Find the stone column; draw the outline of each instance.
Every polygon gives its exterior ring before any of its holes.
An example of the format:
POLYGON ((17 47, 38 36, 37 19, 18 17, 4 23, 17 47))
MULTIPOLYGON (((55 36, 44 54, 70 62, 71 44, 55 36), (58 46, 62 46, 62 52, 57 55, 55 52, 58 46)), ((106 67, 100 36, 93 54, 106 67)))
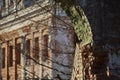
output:
POLYGON ((6 5, 5 3, 6 12, 5 10, 6 14, 10 13, 9 12, 9 0, 5 0, 6 5))
POLYGON ((15 11, 17 11, 17 0, 13 0, 14 8, 15 11))
POLYGON ((21 73, 22 71, 21 76, 21 80, 26 80, 26 69, 25 71, 26 67, 26 40, 25 36, 20 37, 22 38, 21 48, 22 52, 21 57, 21 62, 22 70, 21 73))
POLYGON ((0 45, 0 80, 2 80, 2 57, 3 57, 2 53, 1 42, 0 45))
POLYGON ((15 51, 16 47, 16 39, 13 39, 13 65, 15 69, 14 70, 14 80, 17 80, 17 69, 16 56, 16 49, 15 51))
POLYGON ((18 6, 18 10, 19 9, 26 7, 24 5, 24 0, 21 0, 21 1, 18 6))
POLYGON ((34 79, 34 61, 32 59, 34 59, 34 55, 35 45, 34 33, 32 31, 31 36, 31 43, 30 41, 31 45, 30 48, 31 46, 30 55, 31 59, 32 58, 31 61, 31 71, 33 74, 32 75, 32 79, 34 79))
MULTIPOLYGON (((39 39, 39 63, 42 64, 42 30, 40 30, 39 33, 40 34, 39 39)), ((42 65, 40 65, 40 69, 39 67, 40 71, 39 75, 41 76, 39 76, 41 80, 42 78, 42 65)))
POLYGON ((10 53, 9 48, 9 41, 7 41, 6 44, 6 49, 5 56, 6 54, 5 61, 6 61, 5 64, 6 76, 6 80, 9 80, 9 76, 10 78, 9 73, 9 51, 10 53))

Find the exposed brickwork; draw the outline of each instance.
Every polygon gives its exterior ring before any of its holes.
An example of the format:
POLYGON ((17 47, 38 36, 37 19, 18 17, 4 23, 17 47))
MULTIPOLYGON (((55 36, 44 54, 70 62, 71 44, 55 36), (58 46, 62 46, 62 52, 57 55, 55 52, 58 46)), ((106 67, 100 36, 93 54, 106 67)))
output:
POLYGON ((78 43, 77 45, 76 43, 76 50, 74 56, 74 62, 73 67, 72 76, 71 80, 83 80, 84 79, 83 76, 84 75, 83 68, 84 67, 83 64, 83 60, 81 59, 83 59, 82 55, 81 48, 78 43))

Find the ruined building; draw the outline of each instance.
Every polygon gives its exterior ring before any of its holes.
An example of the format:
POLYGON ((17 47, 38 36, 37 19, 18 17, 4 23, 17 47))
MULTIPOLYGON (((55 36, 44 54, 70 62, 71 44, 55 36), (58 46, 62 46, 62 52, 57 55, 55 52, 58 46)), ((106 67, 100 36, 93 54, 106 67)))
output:
POLYGON ((71 23, 70 19, 66 16, 65 12, 58 6, 49 0, 0 0, 0 80, 32 80, 49 79, 53 79, 58 80, 56 79, 66 80, 71 78, 71 75, 73 60, 74 46, 75 48, 74 41, 74 30, 71 23))
POLYGON ((76 51, 74 61, 74 71, 72 80, 114 80, 120 80, 120 44, 120 20, 120 1, 118 0, 112 1, 114 0, 56 0, 56 1, 66 12, 69 17, 70 17, 74 24, 74 26, 77 36, 80 41, 76 42, 76 51), (87 33, 87 29, 84 28, 86 28, 84 22, 85 24, 85 20, 84 16, 86 16, 88 22, 86 22, 87 23, 89 23, 89 25, 87 28, 91 28, 92 36, 90 36, 92 39, 92 41, 89 41, 90 44, 81 45, 81 41, 84 42, 85 40, 83 37, 85 33, 87 33), (84 32, 83 27, 86 31, 86 32, 84 32))

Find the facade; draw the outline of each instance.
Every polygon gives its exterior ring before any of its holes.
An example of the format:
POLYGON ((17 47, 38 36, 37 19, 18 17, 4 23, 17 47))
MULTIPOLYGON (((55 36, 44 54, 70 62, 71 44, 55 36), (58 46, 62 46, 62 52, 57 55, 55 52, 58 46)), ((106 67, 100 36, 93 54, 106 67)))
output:
POLYGON ((2 80, 29 80, 52 79, 57 80, 61 79, 68 80, 71 78, 71 74, 73 61, 73 56, 75 44, 74 43, 74 30, 73 28, 70 20, 62 10, 59 6, 52 4, 52 2, 48 0, 37 0, 33 1, 29 0, 23 0, 19 1, 15 0, 0 0, 0 75, 2 80))

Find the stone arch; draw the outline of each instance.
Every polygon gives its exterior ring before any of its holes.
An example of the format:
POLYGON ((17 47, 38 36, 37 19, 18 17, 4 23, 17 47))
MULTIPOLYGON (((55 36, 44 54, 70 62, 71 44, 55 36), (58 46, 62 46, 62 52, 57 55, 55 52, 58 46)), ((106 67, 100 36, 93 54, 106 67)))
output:
POLYGON ((91 28, 93 36, 92 35, 93 43, 93 44, 91 48, 92 52, 92 55, 90 55, 94 58, 91 65, 91 69, 90 71, 93 76, 93 79, 102 80, 110 79, 114 78, 115 80, 120 79, 119 74, 119 70, 117 71, 114 70, 119 69, 119 66, 118 66, 120 63, 117 61, 120 60, 119 55, 118 57, 119 53, 120 46, 118 46, 120 41, 120 36, 118 36, 120 33, 118 26, 120 25, 119 22, 120 19, 118 14, 120 13, 119 8, 120 8, 119 3, 119 1, 99 0, 100 1, 92 0, 93 1, 85 0, 77 0, 80 1, 79 4, 82 8, 87 18, 91 28), (111 64, 115 63, 115 65, 114 66, 111 64))
MULTIPOLYGON (((76 55, 81 56, 82 60, 81 59, 82 63, 83 64, 79 63, 80 64, 83 66, 77 65, 74 64, 74 66, 78 66, 82 68, 78 68, 76 67, 76 72, 75 72, 74 76, 77 76, 77 78, 85 80, 89 79, 90 80, 95 80, 93 79, 101 80, 101 79, 103 80, 108 78, 107 75, 106 70, 107 72, 108 56, 108 52, 105 48, 105 42, 103 26, 104 16, 103 18, 104 14, 102 11, 103 9, 102 5, 103 5, 102 1, 98 1, 92 0, 93 1, 83 0, 78 0, 79 6, 81 6, 81 7, 83 11, 85 17, 86 15, 86 18, 89 24, 89 26, 91 29, 92 36, 91 36, 93 41, 91 46, 91 43, 89 44, 84 45, 77 50, 81 49, 80 52, 76 51, 76 55), (79 76, 75 75, 75 74, 80 73, 80 70, 82 70, 81 74, 83 74, 79 76), (77 55, 80 54, 82 55, 77 55)), ((78 58, 79 59, 75 61, 73 62, 79 62, 80 59, 78 58)), ((74 80, 73 78, 72 80, 74 80)))

